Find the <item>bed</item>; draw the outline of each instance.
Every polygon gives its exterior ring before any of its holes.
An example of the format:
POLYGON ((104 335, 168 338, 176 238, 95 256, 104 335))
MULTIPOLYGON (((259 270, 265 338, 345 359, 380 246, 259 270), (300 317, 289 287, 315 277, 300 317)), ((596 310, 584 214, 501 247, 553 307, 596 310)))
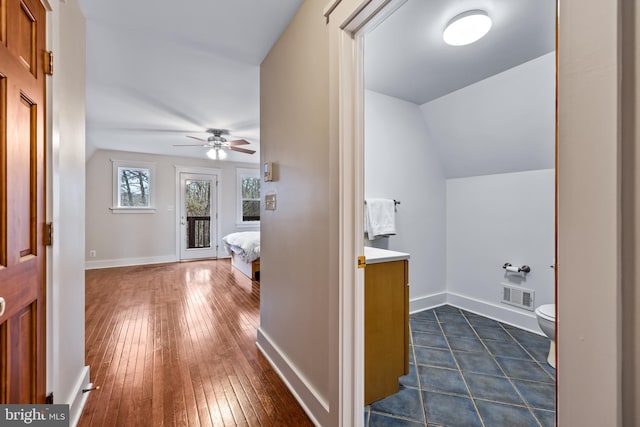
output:
POLYGON ((231 265, 253 280, 259 280, 260 266, 260 231, 249 231, 247 232, 236 232, 225 235, 222 239, 225 249, 231 256, 231 265))

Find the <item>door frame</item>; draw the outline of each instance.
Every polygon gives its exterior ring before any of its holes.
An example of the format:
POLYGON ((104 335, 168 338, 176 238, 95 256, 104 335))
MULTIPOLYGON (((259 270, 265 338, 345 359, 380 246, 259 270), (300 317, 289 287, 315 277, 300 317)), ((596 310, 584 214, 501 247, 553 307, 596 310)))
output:
POLYGON ((364 235, 359 230, 364 230, 364 129, 364 33, 379 23, 383 16, 396 9, 407 0, 389 0, 347 1, 335 0, 325 10, 325 17, 330 25, 331 50, 336 49, 331 55, 338 60, 338 69, 336 87, 338 118, 336 131, 338 135, 339 235, 338 239, 339 253, 339 293, 338 328, 340 352, 338 356, 339 374, 338 382, 339 394, 339 426, 363 427, 364 387, 364 271, 358 268, 356 260, 364 254, 364 235))
MULTIPOLYGON (((364 154, 364 36, 408 0, 360 0, 348 2, 346 12, 336 13, 337 25, 332 25, 333 37, 338 38, 337 51, 332 58, 338 57, 337 92, 340 208, 339 213, 340 226, 339 243, 340 252, 339 267, 339 293, 340 297, 339 320, 340 351, 339 358, 341 369, 339 373, 340 406, 339 425, 359 427, 363 425, 362 409, 364 405, 364 274, 356 266, 356 260, 364 253, 364 235, 358 230, 363 230, 364 206, 364 154)), ((329 19, 344 0, 335 0, 325 10, 325 19, 329 19)), ((557 293, 557 272, 554 286, 557 293)), ((556 127, 559 120, 556 113, 556 127)), ((559 141, 556 134, 556 148, 559 141)), ((560 36, 556 27, 556 37, 560 36)), ((557 228, 556 224, 556 245, 557 241, 557 228)))
MULTIPOLYGON (((176 250, 175 254, 177 262, 181 260, 181 227, 180 223, 181 201, 181 190, 180 175, 183 173, 188 173, 204 175, 216 175, 218 184, 216 190, 215 202, 217 215, 214 221, 214 226, 212 227, 215 231, 215 242, 211 242, 219 248, 220 235, 220 224, 222 219, 222 215, 220 211, 221 202, 222 174, 222 170, 218 168, 195 167, 189 166, 183 166, 175 165, 175 191, 176 189, 174 212, 175 210, 175 234, 176 250)), ((214 212, 211 213, 213 217, 214 212)))

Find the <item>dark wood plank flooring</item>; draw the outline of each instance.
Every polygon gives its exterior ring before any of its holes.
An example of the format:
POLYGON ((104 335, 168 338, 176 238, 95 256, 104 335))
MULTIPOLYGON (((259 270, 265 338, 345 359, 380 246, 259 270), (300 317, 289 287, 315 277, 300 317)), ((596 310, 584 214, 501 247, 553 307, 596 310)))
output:
POLYGON ((253 282, 231 266, 228 260, 217 260, 95 270, 86 271, 86 363, 90 366, 92 383, 101 387, 90 394, 79 423, 84 426, 313 426, 300 406, 256 346, 256 331, 259 324, 259 282, 253 282))

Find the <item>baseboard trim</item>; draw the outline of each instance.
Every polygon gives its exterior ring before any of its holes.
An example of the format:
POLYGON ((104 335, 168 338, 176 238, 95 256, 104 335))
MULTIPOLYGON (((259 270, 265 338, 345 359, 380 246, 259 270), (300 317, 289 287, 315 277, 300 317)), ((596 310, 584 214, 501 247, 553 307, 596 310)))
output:
POLYGON ((168 255, 166 256, 132 258, 128 258, 93 261, 85 261, 85 270, 130 266, 142 265, 157 264, 170 263, 180 261, 175 255, 168 255))
POLYGON ((504 304, 495 304, 454 293, 448 292, 447 294, 446 303, 471 312, 526 330, 539 335, 544 335, 540 329, 534 312, 530 312, 513 308, 504 304))
POLYGON ((262 329, 258 328, 257 335, 257 346, 260 351, 265 357, 286 385, 312 421, 317 426, 323 426, 319 420, 329 420, 330 410, 328 402, 324 399, 321 396, 275 343, 270 338, 262 329))
POLYGON ((418 312, 421 311, 445 304, 447 300, 447 292, 441 292, 434 294, 420 297, 416 298, 410 300, 409 305, 410 305, 409 309, 410 313, 418 312))
POLYGON ((84 366, 81 371, 80 375, 68 402, 53 402, 56 403, 69 403, 69 408, 70 426, 76 427, 78 423, 87 399, 90 392, 84 393, 81 391, 90 387, 90 370, 89 366, 84 366))

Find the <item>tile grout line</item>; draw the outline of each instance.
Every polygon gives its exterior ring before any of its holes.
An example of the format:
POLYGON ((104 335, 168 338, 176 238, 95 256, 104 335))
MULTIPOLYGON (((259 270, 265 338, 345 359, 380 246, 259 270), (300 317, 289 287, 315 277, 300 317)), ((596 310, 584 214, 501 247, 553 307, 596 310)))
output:
MULTIPOLYGON (((462 370, 452 349, 447 335, 444 330, 441 323, 437 312, 433 309, 434 316, 435 316, 444 338, 448 348, 456 365, 459 374, 468 392, 470 400, 475 410, 482 427, 486 427, 483 418, 480 413, 466 380, 462 372, 462 370)), ((466 317, 462 316, 466 321, 466 317)), ((461 315, 463 313, 456 307, 460 311, 461 315)))
MULTIPOLYGON (((554 380, 554 388, 557 388, 556 379, 552 377, 534 356, 522 345, 518 339, 514 336, 503 326, 501 322, 498 322, 498 324, 502 330, 506 333, 528 354, 531 358, 544 372, 549 377, 554 380)), ((523 400, 536 420, 540 425, 542 427, 542 422, 536 414, 534 409, 547 410, 543 408, 539 408, 529 407, 528 401, 524 398, 523 400)), ((512 384, 516 390, 519 395, 520 393, 519 389, 512 384)), ((555 408, 554 410, 554 418, 557 416, 555 408)), ((510 383, 512 383, 511 378, 507 376, 510 383)), ((521 379, 525 382, 527 380, 521 379)))
POLYGON ((551 375, 545 368, 542 363, 535 358, 528 350, 527 348, 520 343, 520 341, 505 328, 504 327, 501 322, 498 322, 501 328, 520 346, 531 358, 545 373, 550 378, 553 380, 554 384, 556 383, 556 378, 551 376, 551 375))
MULTIPOLYGON (((505 371, 486 345, 483 338, 480 336, 465 314, 464 311, 459 309, 461 314, 481 343, 498 368, 500 369, 504 376, 526 406, 526 407, 531 414, 538 423, 540 427, 542 427, 542 424, 535 415, 533 408, 529 404, 528 400, 526 400, 519 390, 512 381, 511 377, 507 375, 505 371)), ((502 323, 495 321, 499 324, 500 329, 504 331, 504 329, 501 324, 502 323)), ((508 334, 510 337, 512 336, 508 334)), ((514 341, 518 341, 514 339, 514 341)))
POLYGON ((409 328, 410 342, 411 352, 413 356, 413 362, 416 379, 418 387, 418 392, 421 406, 422 410, 423 419, 423 423, 425 427, 428 425, 427 417, 426 412, 426 407, 424 401, 422 390, 422 386, 419 373, 418 375, 418 366, 413 337, 413 331, 411 327, 411 323, 409 320, 409 328))
MULTIPOLYGON (((546 413, 556 414, 555 410, 535 407, 531 405, 514 383, 515 379, 530 383, 552 385, 547 382, 509 376, 493 354, 489 349, 487 343, 494 342, 515 343, 527 356, 536 363, 533 366, 543 370, 546 374, 545 378, 550 378, 555 381, 552 375, 512 333, 501 322, 491 319, 496 323, 486 324, 480 322, 476 325, 472 324, 473 318, 464 310, 458 307, 447 305, 452 309, 450 322, 447 322, 446 316, 449 312, 444 311, 438 315, 435 307, 429 310, 437 324, 457 369, 436 365, 419 365, 415 347, 414 332, 430 334, 430 330, 422 331, 413 329, 410 321, 431 323, 430 318, 410 319, 409 327, 410 341, 410 351, 413 358, 413 362, 422 413, 423 422, 397 414, 382 413, 392 418, 414 422, 425 426, 429 426, 426 410, 426 398, 418 368, 424 366, 455 371, 459 373, 467 392, 467 396, 458 393, 441 391, 437 393, 453 396, 469 397, 482 427, 488 427, 483 418, 476 403, 476 398, 472 393, 449 340, 451 338, 444 332, 444 323, 456 324, 457 313, 464 320, 464 324, 471 327, 473 335, 468 338, 474 337, 478 339, 486 353, 498 368, 502 375, 477 372, 477 374, 489 377, 504 378, 514 391, 523 404, 517 404, 486 398, 477 397, 478 400, 506 406, 527 409, 537 426, 544 426, 544 421, 533 411, 537 410, 546 413), (502 338, 498 339, 482 338, 476 328, 494 328, 498 331, 505 332, 509 339, 502 338)), ((370 405, 365 418, 365 426, 369 427, 373 411, 370 405)), ((510 357, 510 354, 504 354, 499 357, 517 360, 528 361, 525 357, 510 357)), ((456 331, 452 337, 465 337, 469 335, 455 335, 456 331)), ((537 344, 534 340, 532 344, 534 351, 537 344)), ((441 350, 427 345, 422 347, 441 350)), ((400 384, 405 388, 412 388, 414 387, 400 384)), ((470 353, 464 350, 458 350, 462 353, 470 353)))

